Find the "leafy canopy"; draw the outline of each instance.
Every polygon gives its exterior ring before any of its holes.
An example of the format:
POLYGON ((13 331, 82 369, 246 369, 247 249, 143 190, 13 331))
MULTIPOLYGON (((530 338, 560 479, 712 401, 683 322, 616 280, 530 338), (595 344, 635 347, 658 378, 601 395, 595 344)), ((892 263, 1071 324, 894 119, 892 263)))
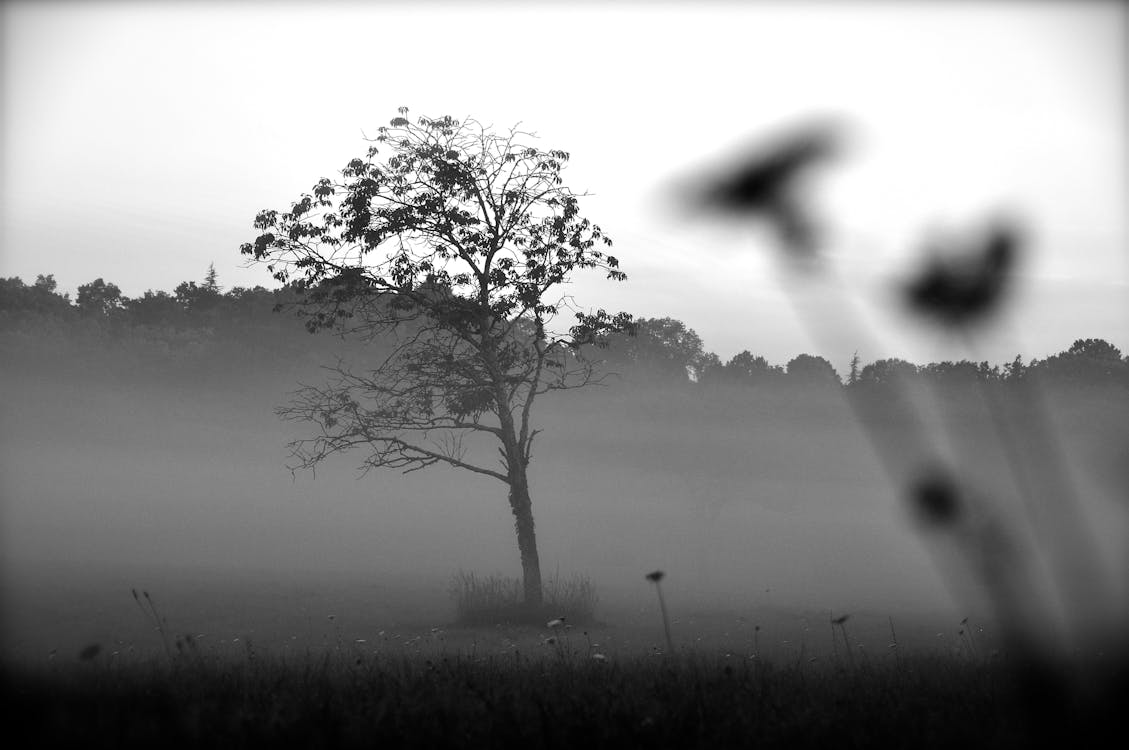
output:
MULTIPOLYGON (((570 154, 557 150, 544 151, 526 143, 534 135, 515 129, 496 134, 474 119, 426 118, 412 123, 402 115, 380 129, 365 157, 351 160, 336 181, 324 177, 287 212, 264 210, 255 219, 259 237, 240 251, 266 263, 276 279, 309 291, 309 328, 334 326, 356 315, 358 302, 385 293, 398 297, 396 308, 403 313, 423 311, 464 335, 497 334, 493 326, 522 317, 546 323, 560 311, 567 298, 546 298, 547 291, 566 282, 574 269, 604 269, 609 279, 624 280, 616 258, 601 250, 612 245, 599 227, 579 215, 578 196, 562 184, 561 172, 570 154), (383 148, 389 157, 378 161, 383 148)), ((627 321, 601 312, 594 314, 576 313, 577 323, 569 332, 575 341, 589 341, 627 321)), ((379 324, 399 324, 403 317, 376 315, 379 324)), ((374 325, 371 306, 365 324, 374 325)))

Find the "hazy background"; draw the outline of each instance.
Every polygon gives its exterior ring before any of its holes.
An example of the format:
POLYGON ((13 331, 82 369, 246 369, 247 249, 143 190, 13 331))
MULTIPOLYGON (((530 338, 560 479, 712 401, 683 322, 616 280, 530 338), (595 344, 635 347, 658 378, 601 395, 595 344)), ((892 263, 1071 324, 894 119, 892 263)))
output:
MULTIPOLYGON (((161 351, 110 336, 83 338, 79 322, 69 333, 42 329, 33 338, 5 330, 2 411, 4 636, 7 654, 27 658, 96 638, 157 646, 129 596, 131 586, 154 592, 174 627, 277 643, 292 634, 314 643, 345 622, 351 637, 372 638, 385 629, 446 627, 455 614, 446 587, 457 570, 517 576, 521 568, 503 484, 456 470, 434 469, 406 476, 383 470, 358 479, 359 454, 334 458, 313 475, 287 472, 285 442, 310 433, 303 425, 282 422, 272 413, 298 381, 320 382, 319 366, 337 352, 363 363, 364 349, 307 334, 288 318, 277 341, 246 346, 217 334, 161 351)), ((805 612, 821 621, 829 610, 870 618, 872 647, 883 648, 889 614, 903 622, 903 638, 943 631, 952 637, 957 621, 970 614, 984 622, 988 611, 956 558, 932 555, 836 388, 705 387, 639 370, 602 388, 545 398, 537 412, 539 435, 530 475, 544 575, 588 574, 601 594, 598 616, 614 626, 659 624, 646 572, 661 568, 682 643, 711 632, 685 618, 723 617, 715 637, 737 623, 780 621, 776 642, 799 637, 805 612)), ((1124 428, 1129 412, 1123 384, 1106 387, 1069 386, 1054 392, 1054 412, 1109 572, 1124 569, 1124 428)), ((944 390, 938 408, 957 445, 961 469, 993 490, 1005 517, 1022 518, 1002 471, 1002 455, 974 386, 944 390)), ((893 415, 878 427, 896 439, 905 421, 893 415)))
POLYGON ((884 338, 866 342, 847 335, 819 342, 820 353, 841 368, 856 348, 867 361, 895 355, 921 361, 959 357, 951 342, 934 340, 885 304, 890 285, 912 269, 926 231, 969 227, 999 209, 1025 220, 1032 242, 1019 272, 1025 282, 1012 317, 1026 339, 994 334, 982 344, 992 361, 1058 352, 1080 333, 1116 341, 1129 334, 1126 254, 1126 9, 1118 2, 710 3, 285 3, 7 2, 2 7, 3 170, 0 179, 0 262, 9 276, 54 273, 64 291, 102 276, 131 296, 198 277, 211 261, 229 286, 267 283, 262 270, 244 269, 234 249, 251 238, 252 217, 263 208, 284 208, 323 176, 334 176, 403 105, 415 115, 473 117, 500 128, 520 123, 540 135, 542 147, 569 150, 568 185, 592 193, 584 213, 606 229, 632 282, 612 289, 582 278, 575 292, 581 304, 686 320, 724 360, 746 347, 781 363, 814 347, 779 286, 760 231, 672 221, 667 191, 677 180, 741 146, 815 116, 838 115, 850 126, 850 150, 817 184, 838 272, 850 280, 884 338), (736 320, 771 320, 773 324, 738 330, 736 320))
MULTIPOLYGON (((543 147, 570 150, 569 185, 592 192, 582 209, 612 237, 629 282, 617 286, 582 278, 574 290, 581 305, 682 319, 724 360, 746 348, 780 365, 802 351, 827 357, 842 373, 856 348, 866 362, 893 355, 921 362, 970 356, 957 342, 928 334, 891 305, 893 283, 911 269, 928 229, 971 226, 997 208, 1019 215, 1033 238, 1013 307, 972 356, 998 362, 1059 352, 1080 336, 1129 343, 1125 209, 1125 9, 1119 3, 787 3, 598 6, 489 4, 200 4, 9 2, 0 7, 3 87, 0 270, 3 277, 54 274, 64 292, 102 276, 131 297, 200 277, 213 261, 224 287, 270 282, 237 254, 258 209, 283 207, 364 150, 364 140, 406 104, 416 114, 472 116, 503 128, 518 122, 540 134, 543 147), (788 297, 758 230, 686 224, 670 218, 670 185, 742 143, 824 112, 850 123, 854 149, 816 195, 832 228, 830 259, 879 337, 860 341, 814 298, 788 297), (832 333, 815 341, 789 306, 795 301, 832 333)), ((446 623, 448 578, 459 569, 517 575, 517 550, 503 486, 489 479, 441 469, 404 477, 387 470, 356 480, 352 456, 331 461, 314 477, 285 471, 285 443, 303 432, 272 414, 299 380, 316 379, 326 348, 281 357, 243 351, 194 356, 190 347, 122 367, 75 336, 7 340, 0 376, 0 431, 5 649, 32 652, 145 633, 128 588, 146 586, 165 601, 175 623, 223 622, 229 636, 287 618, 308 619, 307 636, 321 637, 327 615, 366 612, 363 631, 398 621, 446 623)), ((689 395, 685 390, 631 384, 543 403, 531 487, 544 572, 586 572, 598 585, 606 609, 653 606, 644 573, 665 569, 671 606, 758 612, 769 606, 846 610, 939 612, 951 624, 978 605, 976 595, 955 586, 912 528, 861 432, 835 394, 778 402, 748 393, 689 395)), ((1106 556, 1114 561, 1124 520, 1111 510, 1125 448, 1126 399, 1075 394, 1059 405, 1063 439, 1090 498, 1106 556)), ((963 426, 965 446, 991 443, 970 397, 956 395, 942 412, 963 426)), ((998 453, 966 452, 990 476, 998 453)))

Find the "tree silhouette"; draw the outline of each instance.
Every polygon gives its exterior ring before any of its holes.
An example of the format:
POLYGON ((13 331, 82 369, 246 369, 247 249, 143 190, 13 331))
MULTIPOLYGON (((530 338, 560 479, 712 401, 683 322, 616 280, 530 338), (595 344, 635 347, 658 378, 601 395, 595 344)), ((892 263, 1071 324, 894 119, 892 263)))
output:
POLYGON ((1105 382, 1118 382, 1129 386, 1129 361, 1123 360, 1120 349, 1103 339, 1078 339, 1065 351, 1041 361, 1032 362, 1029 369, 1041 377, 1054 381, 1072 382, 1079 384, 1095 384, 1105 382))
POLYGON ((665 317, 650 319, 642 318, 635 321, 631 329, 616 337, 610 343, 609 359, 618 366, 625 366, 634 370, 637 375, 685 381, 692 375, 698 378, 705 364, 702 340, 694 330, 689 328, 681 320, 665 317))
POLYGON ((109 315, 112 311, 122 308, 122 297, 120 289, 114 284, 105 282, 101 277, 94 281, 78 287, 76 302, 78 308, 84 312, 100 315, 109 315))
POLYGON ((786 372, 788 379, 795 383, 803 385, 840 385, 840 380, 838 374, 831 363, 822 357, 805 354, 800 354, 787 363, 786 372))
POLYGON ((1117 347, 1102 339, 1080 339, 1074 341, 1065 354, 1072 356, 1083 357, 1098 360, 1107 360, 1116 362, 1121 360, 1121 352, 1117 347))
POLYGON ((221 292, 218 282, 218 275, 215 268, 214 263, 210 263, 204 280, 203 288, 210 292, 218 294, 221 292))
POLYGON ((1017 382, 1025 376, 1028 368, 1024 364, 1022 356, 1018 354, 1011 362, 1004 365, 1003 379, 1008 382, 1017 382))
POLYGON ((212 310, 218 307, 222 301, 222 297, 214 264, 210 264, 203 283, 198 285, 195 281, 182 282, 174 290, 174 296, 178 303, 186 310, 192 312, 198 312, 212 310))
POLYGON ((525 605, 535 608, 543 598, 528 475, 534 439, 533 403, 548 391, 584 387, 599 378, 585 349, 630 325, 630 315, 576 312, 562 290, 574 271, 599 268, 611 280, 624 280, 616 259, 600 249, 612 244, 599 227, 580 215, 579 196, 564 185, 561 175, 570 155, 529 145, 533 135, 515 128, 497 133, 471 119, 421 117, 414 123, 402 115, 380 129, 365 157, 350 160, 338 180, 323 179, 287 211, 262 210, 254 223, 261 236, 240 248, 301 294, 299 308, 310 330, 329 329, 370 340, 389 335, 396 340, 391 352, 375 369, 357 372, 339 362, 325 386, 303 387, 282 415, 316 425, 320 434, 293 444, 294 468, 312 468, 332 454, 361 449, 364 469, 387 467, 411 472, 438 465, 451 465, 507 484, 522 566, 525 605), (490 444, 501 454, 497 468, 485 461, 490 444), (558 320, 570 310, 576 321, 564 329, 558 320))
POLYGON ((849 368, 848 377, 846 385, 851 386, 857 385, 860 379, 860 365, 861 361, 857 351, 854 351, 849 362, 849 368))
POLYGON ((65 316, 73 312, 68 294, 56 294, 57 284, 52 273, 48 275, 38 275, 34 284, 28 287, 19 277, 0 279, 0 312, 19 313, 32 313, 40 315, 65 316))
POLYGON ((762 384, 777 381, 783 376, 784 372, 779 366, 772 365, 762 356, 752 354, 749 350, 744 350, 735 355, 724 365, 722 373, 724 378, 730 382, 749 385, 762 384))
POLYGON ((920 369, 915 365, 899 358, 891 358, 879 360, 864 367, 859 376, 859 384, 882 385, 893 383, 898 379, 916 375, 920 369))

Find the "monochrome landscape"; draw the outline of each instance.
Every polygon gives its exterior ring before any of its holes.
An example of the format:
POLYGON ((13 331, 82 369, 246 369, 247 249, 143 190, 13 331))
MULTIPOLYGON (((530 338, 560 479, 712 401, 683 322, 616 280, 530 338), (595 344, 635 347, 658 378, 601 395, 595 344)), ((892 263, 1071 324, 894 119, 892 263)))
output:
POLYGON ((882 8, 851 4, 806 15, 771 4, 520 10, 506 5, 269 6, 232 9, 13 4, 5 9, 5 168, 0 306, 0 655, 8 736, 25 746, 575 747, 1026 746, 1117 740, 1129 686, 1129 330, 1124 217, 1124 65, 1113 66, 1126 14, 1115 4, 882 8), (440 55, 471 55, 466 29, 566 47, 590 26, 597 53, 540 78, 492 47, 478 62, 515 80, 480 98, 440 55), (368 54, 348 48, 321 74, 309 68, 338 52, 320 36, 371 23, 386 38, 431 24, 434 46, 397 39, 368 54), (943 70, 928 61, 960 39, 967 59, 943 70), (35 123, 83 110, 76 134, 35 123), (373 60, 374 92, 362 94, 355 62, 373 60), (836 53, 845 55, 838 87, 823 77, 836 53), (669 62, 660 41, 699 45, 669 62), (60 51, 68 38, 97 66, 60 51), (740 83, 750 101, 722 96, 740 83))

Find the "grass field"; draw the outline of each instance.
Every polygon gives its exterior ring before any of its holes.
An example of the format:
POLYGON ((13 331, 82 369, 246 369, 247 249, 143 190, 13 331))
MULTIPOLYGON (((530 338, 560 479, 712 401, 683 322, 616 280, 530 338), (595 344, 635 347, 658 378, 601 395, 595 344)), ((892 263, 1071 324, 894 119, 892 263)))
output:
POLYGON ((413 597, 389 584, 315 580, 285 584, 227 577, 227 588, 199 576, 162 577, 163 589, 153 591, 157 620, 146 616, 146 597, 101 576, 55 570, 6 584, 6 632, 4 647, 5 735, 24 747, 560 747, 1028 747, 1038 740, 1081 741, 1123 730, 1113 662, 1084 673, 1090 694, 1053 689, 1031 692, 1007 654, 997 650, 991 627, 917 616, 857 612, 836 626, 831 612, 759 604, 705 610, 670 601, 673 653, 666 647, 658 609, 649 599, 602 601, 596 626, 452 626, 453 606, 424 588, 413 597))
POLYGON ((1038 711, 1013 687, 1014 676, 1004 662, 921 655, 880 662, 843 660, 775 662, 693 650, 647 656, 599 658, 582 651, 489 654, 451 649, 433 656, 373 654, 363 647, 288 655, 259 652, 250 645, 241 659, 218 659, 192 654, 173 660, 105 660, 99 654, 83 662, 6 674, 6 736, 19 738, 21 747, 215 747, 286 746, 313 747, 514 747, 537 748, 612 747, 1030 747, 1039 739, 1086 741, 1123 731, 1113 699, 1073 708, 1058 700, 1038 711))

